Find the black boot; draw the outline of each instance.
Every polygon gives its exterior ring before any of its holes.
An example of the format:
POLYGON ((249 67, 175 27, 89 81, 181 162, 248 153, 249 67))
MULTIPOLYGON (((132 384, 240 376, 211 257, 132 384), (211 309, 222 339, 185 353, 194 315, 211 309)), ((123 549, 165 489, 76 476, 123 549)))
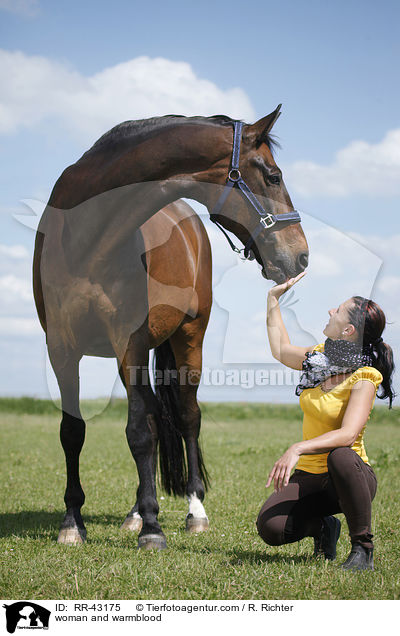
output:
POLYGON ((373 548, 366 548, 358 543, 354 543, 351 550, 350 554, 345 562, 341 566, 342 569, 349 570, 374 570, 373 553, 373 548))
POLYGON ((324 556, 328 560, 334 560, 336 557, 336 547, 340 534, 341 528, 341 524, 340 520, 333 516, 327 516, 322 519, 322 525, 321 534, 317 537, 314 538, 314 557, 324 556))

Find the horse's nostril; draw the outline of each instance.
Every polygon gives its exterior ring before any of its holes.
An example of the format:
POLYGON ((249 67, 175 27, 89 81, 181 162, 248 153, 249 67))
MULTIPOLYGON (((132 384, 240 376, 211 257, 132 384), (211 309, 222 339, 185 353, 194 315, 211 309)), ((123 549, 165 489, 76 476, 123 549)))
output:
POLYGON ((305 252, 300 254, 297 259, 298 267, 300 270, 301 271, 305 270, 307 268, 308 264, 308 253, 305 252))

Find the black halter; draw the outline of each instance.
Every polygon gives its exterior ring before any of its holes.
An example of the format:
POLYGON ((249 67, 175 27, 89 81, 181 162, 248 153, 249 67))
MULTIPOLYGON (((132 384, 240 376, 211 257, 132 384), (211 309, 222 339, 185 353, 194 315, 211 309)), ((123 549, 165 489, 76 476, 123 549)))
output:
POLYGON ((243 122, 239 121, 234 121, 234 134, 231 166, 225 187, 210 216, 210 218, 225 235, 233 251, 239 254, 244 253, 244 258, 249 259, 250 250, 257 236, 264 230, 271 230, 278 222, 286 225, 300 222, 301 218, 299 212, 294 210, 290 212, 278 214, 267 213, 262 206, 256 197, 242 178, 239 168, 240 146, 243 126, 243 122), (240 249, 234 245, 224 228, 218 222, 217 217, 235 185, 239 188, 242 193, 259 214, 261 216, 260 223, 252 233, 244 248, 240 249))

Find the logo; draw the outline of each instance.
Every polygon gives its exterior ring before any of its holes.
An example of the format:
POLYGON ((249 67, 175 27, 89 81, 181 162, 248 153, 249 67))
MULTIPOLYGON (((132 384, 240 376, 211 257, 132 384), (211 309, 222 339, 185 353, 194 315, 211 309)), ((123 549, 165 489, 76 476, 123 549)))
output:
POLYGON ((12 634, 14 633, 16 629, 48 629, 49 619, 51 612, 45 608, 39 605, 29 601, 20 601, 9 605, 4 604, 3 606, 6 611, 6 623, 7 631, 12 634))

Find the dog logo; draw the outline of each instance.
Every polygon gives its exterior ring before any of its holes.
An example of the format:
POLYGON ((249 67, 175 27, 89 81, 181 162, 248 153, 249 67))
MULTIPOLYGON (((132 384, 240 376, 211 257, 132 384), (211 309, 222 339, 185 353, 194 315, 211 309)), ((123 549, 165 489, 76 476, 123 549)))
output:
POLYGON ((21 601, 8 605, 4 604, 3 606, 6 611, 6 623, 7 631, 12 634, 14 633, 16 629, 48 629, 50 615, 50 611, 43 607, 30 601, 21 601))

